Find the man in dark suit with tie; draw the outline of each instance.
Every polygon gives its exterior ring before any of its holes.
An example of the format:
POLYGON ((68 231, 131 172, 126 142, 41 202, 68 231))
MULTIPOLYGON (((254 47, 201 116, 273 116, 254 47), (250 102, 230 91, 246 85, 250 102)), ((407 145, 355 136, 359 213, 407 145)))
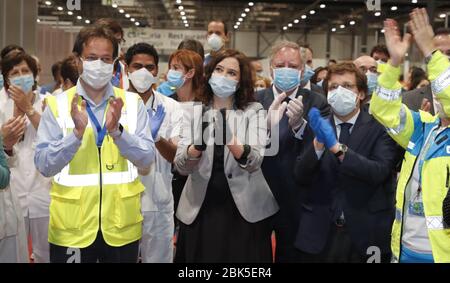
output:
POLYGON ((301 60, 300 48, 296 43, 284 41, 273 47, 271 59, 271 75, 274 81, 273 86, 257 93, 257 99, 269 113, 269 127, 277 123, 279 132, 270 134, 279 142, 279 150, 276 155, 266 156, 262 165, 263 173, 281 209, 274 219, 274 228, 276 240, 275 262, 299 262, 300 254, 294 246, 295 234, 298 227, 298 222, 301 193, 294 179, 294 167, 295 159, 305 142, 311 142, 313 138, 312 132, 305 129, 308 122, 302 113, 307 113, 311 107, 320 108, 324 116, 329 115, 329 109, 324 96, 299 87, 305 63, 301 60), (270 113, 278 110, 280 114, 276 119, 272 119, 270 113))
POLYGON ((324 86, 328 92, 328 100, 333 112, 330 118, 323 118, 317 109, 313 108, 308 114, 309 120, 308 126, 315 133, 315 139, 306 146, 296 161, 295 170, 296 178, 306 196, 301 206, 300 222, 296 238, 295 245, 302 253, 302 261, 307 262, 390 262, 390 234, 395 211, 394 203, 395 197, 395 176, 394 171, 398 154, 396 145, 383 128, 368 112, 360 109, 367 94, 366 76, 351 63, 342 63, 331 66, 324 86))

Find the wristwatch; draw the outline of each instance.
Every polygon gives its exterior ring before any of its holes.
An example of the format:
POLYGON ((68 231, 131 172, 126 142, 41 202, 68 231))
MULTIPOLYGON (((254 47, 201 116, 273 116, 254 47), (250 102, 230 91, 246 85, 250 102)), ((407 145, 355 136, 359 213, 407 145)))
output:
POLYGON ((339 148, 338 152, 335 153, 335 156, 338 157, 342 156, 343 155, 347 152, 348 148, 347 146, 343 144, 339 144, 338 146, 339 148))
POLYGON ((26 115, 29 117, 33 116, 36 112, 33 107, 31 109, 26 112, 26 115))
POLYGON ((120 137, 122 134, 124 130, 123 126, 120 123, 118 129, 113 132, 109 133, 111 137, 115 139, 120 137))
POLYGON ((430 53, 432 54, 429 54, 429 55, 425 57, 425 63, 427 64, 431 61, 432 57, 434 54, 434 53, 438 51, 438 49, 435 49, 435 50, 430 53))

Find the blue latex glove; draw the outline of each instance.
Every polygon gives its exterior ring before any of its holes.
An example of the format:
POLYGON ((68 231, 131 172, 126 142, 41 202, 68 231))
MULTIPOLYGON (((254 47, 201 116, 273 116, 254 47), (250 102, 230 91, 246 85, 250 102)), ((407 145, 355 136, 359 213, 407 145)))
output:
POLYGON ((162 83, 158 86, 157 91, 166 96, 170 96, 175 93, 176 89, 176 88, 172 86, 171 86, 167 81, 162 83))
POLYGON ((313 131, 315 135, 318 142, 324 144, 325 142, 324 137, 321 135, 320 130, 320 112, 317 108, 313 107, 308 114, 309 125, 310 127, 313 131))
POLYGON ((156 112, 153 116, 153 109, 148 109, 147 111, 149 116, 150 122, 151 133, 154 140, 157 138, 159 130, 164 120, 166 113, 164 108, 161 104, 157 106, 157 108, 156 112))
POLYGON ((309 124, 316 136, 317 141, 321 143, 325 144, 326 148, 331 148, 338 143, 334 130, 329 120, 320 116, 320 112, 317 108, 313 107, 308 114, 309 124))

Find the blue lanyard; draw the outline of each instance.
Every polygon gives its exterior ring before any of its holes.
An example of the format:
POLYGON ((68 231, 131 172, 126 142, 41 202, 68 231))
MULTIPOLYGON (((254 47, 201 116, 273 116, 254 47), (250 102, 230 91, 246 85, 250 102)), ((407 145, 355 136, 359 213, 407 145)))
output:
MULTIPOLYGON (((94 125, 96 129, 97 133, 97 147, 101 148, 107 130, 106 127, 106 122, 102 129, 99 122, 93 112, 88 102, 86 100, 86 109, 88 114, 91 121, 94 125)), ((104 110, 107 111, 107 109, 104 110)))

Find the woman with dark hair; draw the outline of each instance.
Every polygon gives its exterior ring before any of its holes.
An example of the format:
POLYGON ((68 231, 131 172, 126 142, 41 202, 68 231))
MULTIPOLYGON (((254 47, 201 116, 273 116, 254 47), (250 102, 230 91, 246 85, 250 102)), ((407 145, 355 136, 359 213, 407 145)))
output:
POLYGON ((326 77, 328 73, 328 67, 319 67, 314 70, 314 74, 311 78, 311 82, 321 87, 323 87, 323 82, 326 77))
POLYGON ((40 122, 42 101, 37 90, 36 78, 38 73, 36 62, 30 55, 19 51, 14 51, 5 56, 1 63, 1 68, 5 83, 5 91, 7 95, 0 96, 0 121, 3 144, 1 148, 8 160, 11 171, 9 187, 0 193, 0 211, 4 211, 0 217, 0 262, 28 262, 27 236, 33 240, 33 250, 35 262, 41 263, 49 261, 49 246, 47 238, 48 228, 48 212, 50 200, 50 181, 39 174, 34 165, 33 159, 35 150, 36 131, 40 122))
POLYGON ((416 89, 426 86, 430 84, 430 82, 426 73, 422 68, 418 67, 413 67, 411 71, 409 89, 410 91, 416 89))
POLYGON ((191 127, 191 121, 183 120, 182 134, 175 159, 175 166, 180 174, 189 175, 181 196, 176 215, 180 223, 175 262, 271 262, 272 257, 271 242, 271 216, 278 211, 278 206, 263 176, 260 168, 267 139, 266 118, 262 106, 254 101, 253 79, 251 66, 246 56, 239 51, 231 50, 222 50, 216 54, 206 68, 206 86, 200 98, 204 104, 203 109, 202 130, 195 134, 202 137, 194 140, 188 132, 191 127), (214 131, 214 139, 207 134, 214 131))

